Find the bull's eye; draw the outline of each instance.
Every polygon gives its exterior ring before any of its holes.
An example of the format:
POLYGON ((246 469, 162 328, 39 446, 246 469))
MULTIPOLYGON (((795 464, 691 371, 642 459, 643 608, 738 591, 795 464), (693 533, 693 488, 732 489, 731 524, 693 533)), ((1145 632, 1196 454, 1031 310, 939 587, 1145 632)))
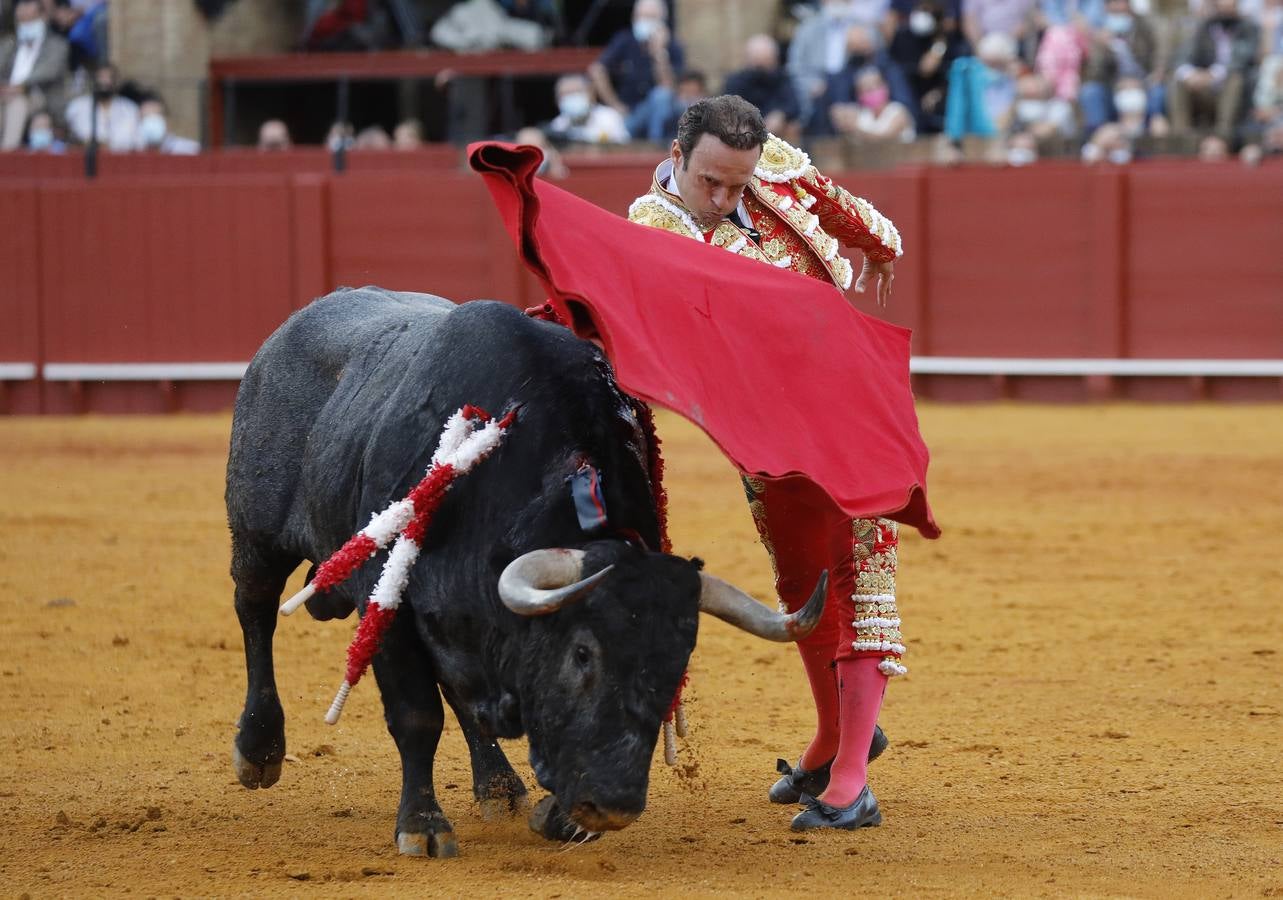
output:
POLYGON ((587 667, 590 663, 592 659, 592 654, 589 648, 585 645, 579 644, 574 648, 574 656, 577 663, 582 667, 587 667))

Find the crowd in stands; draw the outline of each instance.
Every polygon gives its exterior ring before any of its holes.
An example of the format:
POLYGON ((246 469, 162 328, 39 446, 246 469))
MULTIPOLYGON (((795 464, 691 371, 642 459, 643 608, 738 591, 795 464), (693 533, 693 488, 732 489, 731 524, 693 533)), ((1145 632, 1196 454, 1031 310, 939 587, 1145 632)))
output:
MULTIPOLYGON (((524 137, 554 147, 668 143, 684 109, 713 90, 740 94, 761 108, 771 131, 803 145, 825 140, 898 158, 951 162, 970 157, 1022 166, 1044 157, 1080 158, 1087 163, 1122 163, 1146 155, 1195 154, 1212 161, 1237 154, 1248 163, 1283 153, 1283 0, 781 0, 774 33, 752 35, 738 52, 739 67, 716 80, 688 52, 672 23, 674 0, 634 0, 629 24, 610 37, 588 70, 562 76, 553 87, 556 115, 524 122, 524 137)), ((13 0, 13 33, 0 38, 0 148, 53 152, 92 140, 112 151, 198 152, 196 142, 169 133, 164 98, 136 85, 124 90, 106 46, 107 0, 13 0)), ((437 4, 443 12, 421 30, 433 46, 460 50, 517 47, 534 50, 569 39, 576 23, 564 21, 564 4, 550 0, 465 0, 437 4)), ((314 50, 378 49, 394 29, 386 20, 379 39, 371 0, 316 2, 301 45, 314 50)), ((330 149, 410 149, 422 144, 422 127, 410 119, 392 130, 335 125, 326 140, 330 149)), ((290 147, 289 128, 273 119, 260 129, 259 149, 290 147)), ((388 0, 384 13, 404 12, 406 5, 388 0)))

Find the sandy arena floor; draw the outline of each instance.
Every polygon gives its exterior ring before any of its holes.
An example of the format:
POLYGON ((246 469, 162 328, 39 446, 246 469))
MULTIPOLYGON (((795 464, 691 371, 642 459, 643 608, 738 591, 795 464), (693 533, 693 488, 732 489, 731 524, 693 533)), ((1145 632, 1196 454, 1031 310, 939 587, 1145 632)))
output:
MULTIPOLYGON (((932 496, 945 539, 905 538, 900 588, 912 674, 892 685, 882 720, 893 744, 871 773, 886 819, 881 829, 800 837, 786 829, 793 810, 765 802, 776 756, 796 756, 812 724, 802 673, 792 649, 758 642, 715 621, 705 622, 692 665, 692 732, 675 771, 656 758, 649 811, 629 829, 566 852, 531 835, 522 819, 487 825, 471 801, 463 741, 451 720, 437 762, 442 804, 456 826, 462 856, 451 861, 398 858, 391 842, 400 771, 371 679, 358 686, 338 727, 323 724, 353 624, 286 619, 277 631, 277 666, 292 757, 277 787, 252 793, 237 785, 228 756, 244 689, 240 634, 232 608, 222 490, 228 417, 44 420, 0 419, 0 730, 6 762, 0 770, 0 890, 5 896, 204 895, 680 896, 749 895, 1283 896, 1283 407, 924 407, 923 429, 933 449, 932 496)), ((663 417, 676 547, 766 598, 770 575, 733 473, 703 436, 682 421, 663 417)), ((520 743, 508 754, 532 785, 520 743)))

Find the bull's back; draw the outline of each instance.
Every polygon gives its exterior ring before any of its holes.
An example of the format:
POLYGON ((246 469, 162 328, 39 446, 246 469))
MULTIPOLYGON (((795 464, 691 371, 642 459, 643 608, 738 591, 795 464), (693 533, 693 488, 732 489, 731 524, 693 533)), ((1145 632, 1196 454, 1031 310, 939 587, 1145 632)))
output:
POLYGON ((440 297, 368 287, 335 291, 295 313, 267 339, 252 360, 237 392, 229 454, 226 497, 230 525, 234 533, 284 535, 291 517, 297 518, 300 471, 314 429, 323 418, 342 418, 343 410, 334 407, 360 406, 360 414, 348 427, 358 428, 409 361, 397 358, 414 352, 406 347, 428 339, 456 305, 440 297))

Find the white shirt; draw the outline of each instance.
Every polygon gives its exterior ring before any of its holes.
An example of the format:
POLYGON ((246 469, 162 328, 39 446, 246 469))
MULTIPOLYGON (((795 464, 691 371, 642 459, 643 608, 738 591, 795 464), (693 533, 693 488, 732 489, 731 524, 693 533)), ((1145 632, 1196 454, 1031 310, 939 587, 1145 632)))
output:
POLYGON ((582 123, 576 123, 563 114, 553 119, 548 128, 554 133, 563 134, 570 140, 583 143, 614 144, 628 143, 630 137, 622 115, 612 107, 600 103, 591 108, 587 117, 582 123))
POLYGON ((43 43, 43 37, 39 40, 27 43, 19 42, 16 53, 9 81, 10 86, 19 86, 24 85, 30 76, 43 43))
POLYGON ((136 147, 139 118, 138 106, 132 101, 122 96, 114 96, 108 105, 96 103, 91 95, 83 95, 73 99, 67 106, 65 116, 68 127, 80 142, 88 144, 90 137, 91 109, 97 109, 97 137, 99 144, 113 152, 130 152, 136 147))

